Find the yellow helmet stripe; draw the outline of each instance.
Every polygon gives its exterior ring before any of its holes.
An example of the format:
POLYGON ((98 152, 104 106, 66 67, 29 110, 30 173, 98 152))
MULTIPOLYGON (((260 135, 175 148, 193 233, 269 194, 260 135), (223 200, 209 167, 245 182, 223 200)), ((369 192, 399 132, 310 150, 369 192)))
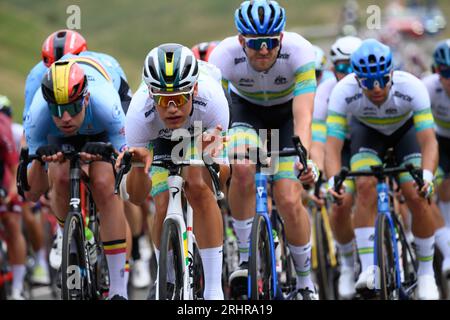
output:
POLYGON ((53 90, 55 94, 55 99, 58 104, 65 104, 69 102, 69 75, 70 69, 74 62, 69 61, 66 63, 54 63, 52 66, 52 70, 53 90))
POLYGON ((165 63, 166 75, 169 76, 173 76, 174 63, 174 59, 173 58, 171 62, 168 62, 167 58, 167 54, 165 57, 165 63))
POLYGON ((86 57, 77 57, 75 58, 71 58, 70 60, 81 64, 85 64, 92 67, 102 74, 105 79, 109 81, 111 81, 111 79, 109 75, 105 69, 104 70, 103 66, 93 59, 86 57))

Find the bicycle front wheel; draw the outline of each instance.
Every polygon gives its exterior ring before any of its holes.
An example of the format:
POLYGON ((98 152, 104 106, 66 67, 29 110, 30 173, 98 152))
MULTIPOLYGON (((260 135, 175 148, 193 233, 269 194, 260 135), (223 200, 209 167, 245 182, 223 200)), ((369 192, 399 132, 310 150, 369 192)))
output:
POLYGON ((392 240, 392 236, 388 219, 384 213, 378 216, 376 225, 377 239, 377 265, 379 273, 380 285, 380 300, 393 300, 398 299, 398 296, 396 288, 396 270, 394 256, 394 252, 392 240))
POLYGON ((264 216, 257 215, 253 222, 251 234, 251 249, 249 259, 249 298, 252 300, 269 300, 274 298, 273 278, 272 269, 272 255, 274 254, 273 249, 270 244, 269 236, 269 232, 273 232, 269 228, 265 220, 264 216))
POLYGON ((88 277, 88 273, 86 252, 84 246, 83 237, 84 227, 79 215, 71 213, 70 212, 65 223, 63 237, 62 260, 62 300, 89 300, 93 298, 93 294, 89 288, 88 277))
POLYGON ((182 256, 183 244, 179 229, 175 221, 167 218, 164 222, 160 246, 160 253, 158 271, 158 280, 159 300, 181 300, 183 296, 184 265, 186 261, 182 261, 182 256), (174 273, 174 279, 168 279, 169 272, 174 273), (172 250, 173 259, 169 259, 169 250, 172 250))
POLYGON ((317 257, 317 275, 319 290, 319 294, 320 300, 334 300, 335 298, 334 277, 333 273, 334 269, 331 265, 330 260, 330 251, 328 247, 328 243, 322 217, 321 212, 317 210, 314 215, 315 240, 317 257))

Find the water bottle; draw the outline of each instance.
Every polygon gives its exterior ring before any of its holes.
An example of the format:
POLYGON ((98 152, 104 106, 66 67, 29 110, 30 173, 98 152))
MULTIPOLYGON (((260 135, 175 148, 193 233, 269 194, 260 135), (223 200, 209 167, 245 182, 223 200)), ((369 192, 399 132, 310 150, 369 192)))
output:
POLYGON ((277 232, 275 229, 272 229, 272 233, 273 237, 275 251, 276 263, 276 271, 277 273, 281 273, 282 272, 281 253, 281 248, 278 237, 277 232))
POLYGON ((89 258, 90 256, 90 261, 91 265, 94 265, 97 261, 97 256, 95 239, 93 234, 91 230, 87 227, 85 227, 85 237, 88 250, 89 258))

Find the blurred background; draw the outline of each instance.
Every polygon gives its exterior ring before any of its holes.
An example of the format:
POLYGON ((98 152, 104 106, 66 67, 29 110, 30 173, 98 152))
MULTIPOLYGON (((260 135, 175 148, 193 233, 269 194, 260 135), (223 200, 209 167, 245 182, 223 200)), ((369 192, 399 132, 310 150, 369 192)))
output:
MULTIPOLYGON (((80 32, 87 41, 89 50, 107 53, 116 58, 125 71, 131 88, 135 92, 141 81, 141 71, 143 60, 150 49, 164 42, 178 42, 190 47, 199 42, 224 39, 237 33, 233 21, 235 10, 242 0, 115 0, 103 1, 83 0, 79 1, 51 0, 0 0, 0 94, 7 95, 13 103, 15 121, 21 122, 24 99, 23 95, 26 76, 33 66, 41 60, 41 45, 48 35, 59 29, 67 28, 66 23, 72 12, 66 13, 68 6, 76 5, 81 9, 80 32)), ((304 0, 278 0, 287 10, 287 30, 297 32, 328 53, 330 46, 339 35, 358 35, 362 37, 376 37, 393 48, 399 68, 412 72, 420 77, 430 71, 431 53, 438 40, 450 37, 447 19, 450 15, 450 1, 390 1, 304 0)))

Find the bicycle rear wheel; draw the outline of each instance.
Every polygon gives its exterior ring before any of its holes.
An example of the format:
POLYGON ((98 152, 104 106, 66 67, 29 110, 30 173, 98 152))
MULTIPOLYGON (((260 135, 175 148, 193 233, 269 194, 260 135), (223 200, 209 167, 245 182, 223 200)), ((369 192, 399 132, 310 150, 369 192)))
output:
POLYGON ((70 212, 65 223, 63 237, 62 260, 62 300, 88 300, 93 299, 93 294, 89 287, 88 278, 88 272, 86 252, 84 245, 83 237, 84 227, 79 215, 71 213, 70 212))
POLYGON ((273 287, 272 262, 273 248, 271 248, 269 237, 269 232, 273 232, 268 227, 268 226, 263 215, 257 215, 253 222, 251 234, 251 247, 249 259, 249 292, 250 290, 249 298, 252 300, 269 300, 274 298, 273 291, 274 293, 273 287))
POLYGON ((330 260, 330 251, 328 247, 328 243, 326 234, 321 213, 317 210, 314 215, 315 240, 317 257, 317 277, 319 289, 319 294, 320 300, 335 300, 334 269, 331 265, 330 260))
POLYGON ((184 261, 181 259, 183 247, 183 242, 181 242, 181 236, 177 225, 175 221, 171 219, 167 219, 164 221, 160 249, 160 253, 158 271, 158 278, 159 300, 179 300, 183 299, 184 261), (175 283, 169 283, 167 275, 168 275, 169 268, 173 268, 175 275, 175 283), (173 260, 169 266, 168 264, 168 256, 169 250, 173 250, 173 260), (172 285, 173 287, 173 293, 172 290, 172 285))
POLYGON ((377 217, 376 227, 377 237, 377 246, 376 250, 377 258, 377 266, 379 271, 380 285, 380 299, 385 300, 393 300, 398 299, 398 293, 396 289, 396 270, 394 258, 394 252, 392 240, 392 236, 388 219, 385 214, 382 214, 377 217))

